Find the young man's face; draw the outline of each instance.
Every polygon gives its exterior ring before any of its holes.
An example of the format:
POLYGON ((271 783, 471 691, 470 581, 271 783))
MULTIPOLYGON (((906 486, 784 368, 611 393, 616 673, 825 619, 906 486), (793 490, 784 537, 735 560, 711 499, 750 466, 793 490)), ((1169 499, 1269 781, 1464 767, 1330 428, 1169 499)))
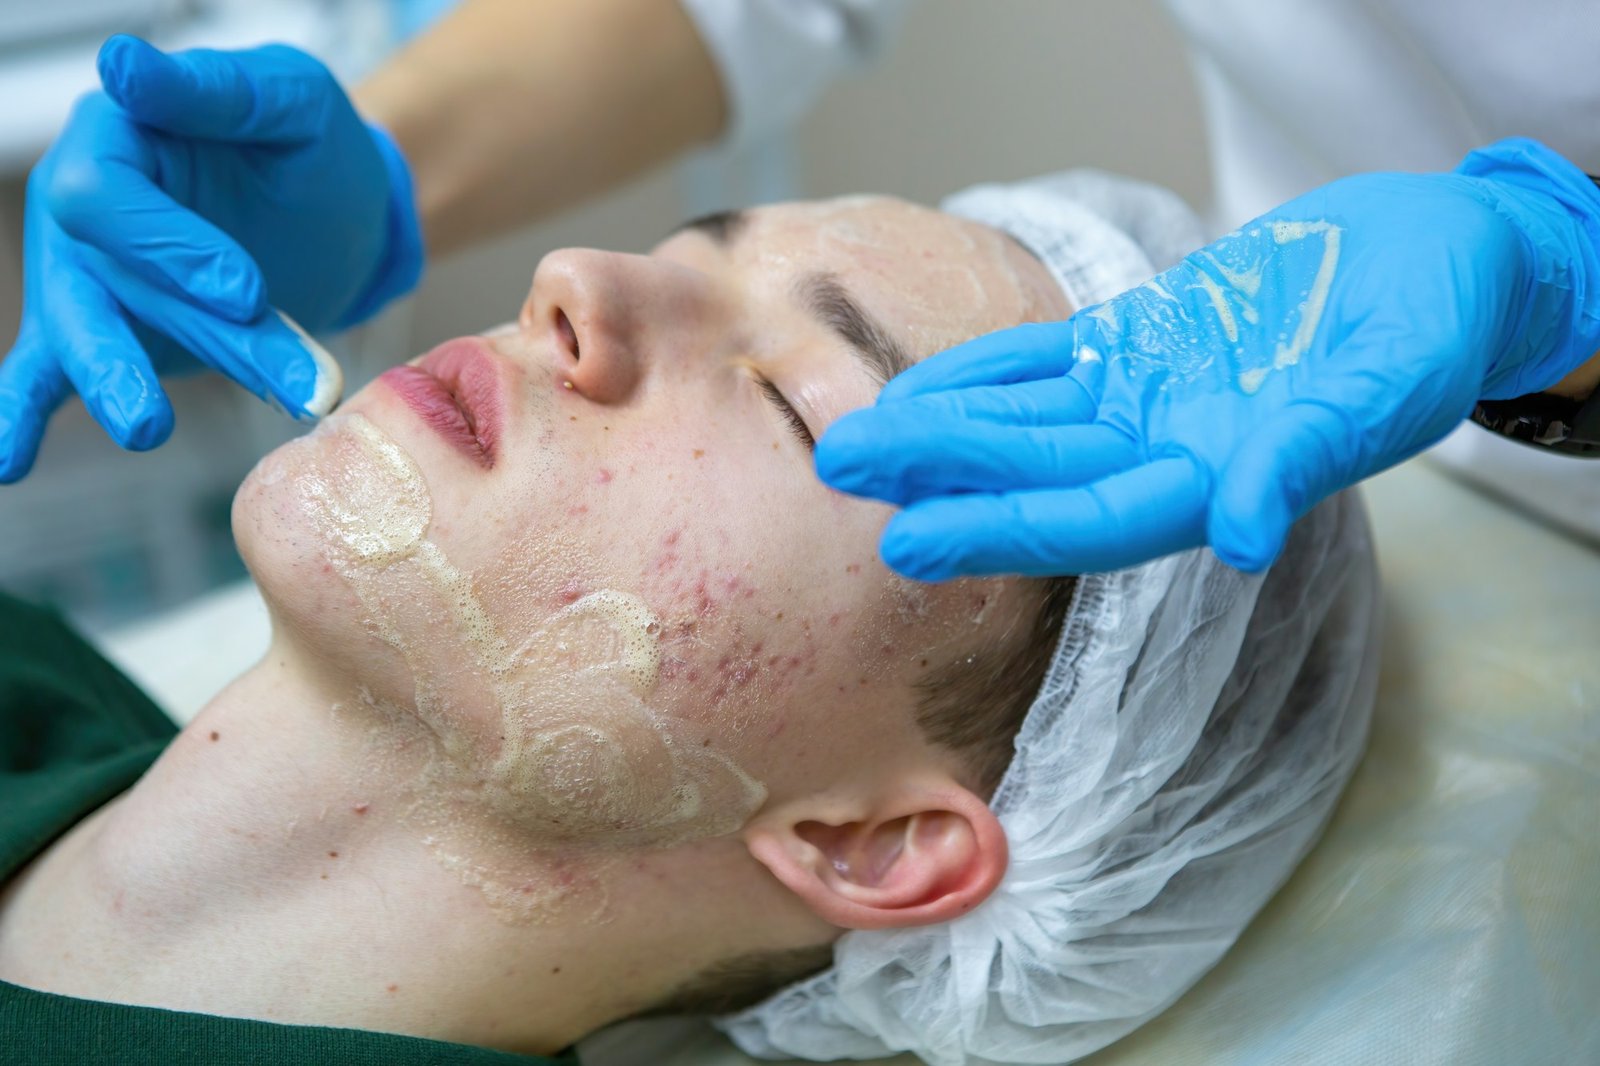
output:
POLYGON ((844 413, 870 403, 893 368, 985 331, 1069 313, 1042 266, 993 230, 901 202, 879 198, 763 207, 735 222, 683 229, 645 256, 572 249, 544 257, 516 324, 446 348, 365 388, 320 429, 265 458, 236 498, 235 532, 276 616, 326 666, 331 702, 413 724, 415 734, 373 755, 374 773, 429 773, 429 790, 489 809, 517 831, 576 845, 658 845, 732 832, 763 804, 928 754, 911 717, 915 680, 972 647, 976 628, 1024 623, 1029 599, 1004 580, 918 585, 897 578, 879 562, 875 547, 890 508, 831 492, 815 476, 808 444, 844 413), (466 422, 435 379, 466 401, 466 422))

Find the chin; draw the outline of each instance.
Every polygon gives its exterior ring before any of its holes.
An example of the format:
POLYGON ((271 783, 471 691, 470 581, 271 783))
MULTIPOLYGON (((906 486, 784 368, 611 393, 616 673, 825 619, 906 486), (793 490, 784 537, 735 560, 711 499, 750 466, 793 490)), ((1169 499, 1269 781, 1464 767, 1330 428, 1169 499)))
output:
POLYGON ((373 462, 359 443, 336 422, 285 444, 265 456, 247 476, 234 496, 230 520, 237 547, 269 610, 276 645, 287 640, 318 658, 338 660, 342 672, 394 677, 394 661, 384 670, 372 671, 373 660, 396 660, 392 648, 385 648, 380 626, 349 580, 362 552, 384 547, 380 538, 363 541, 355 536, 364 520, 379 529, 387 518, 397 543, 410 533, 403 523, 393 523, 393 494, 384 502, 385 483, 374 475, 373 462))

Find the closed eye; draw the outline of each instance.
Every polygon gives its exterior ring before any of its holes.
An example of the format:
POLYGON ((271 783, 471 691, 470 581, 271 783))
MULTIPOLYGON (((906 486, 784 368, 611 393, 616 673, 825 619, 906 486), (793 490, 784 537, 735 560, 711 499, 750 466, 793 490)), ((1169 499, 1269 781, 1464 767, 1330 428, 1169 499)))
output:
POLYGON ((759 376, 757 381, 765 395, 786 422, 792 434, 810 451, 814 451, 815 440, 809 428, 787 399, 773 383, 759 376))

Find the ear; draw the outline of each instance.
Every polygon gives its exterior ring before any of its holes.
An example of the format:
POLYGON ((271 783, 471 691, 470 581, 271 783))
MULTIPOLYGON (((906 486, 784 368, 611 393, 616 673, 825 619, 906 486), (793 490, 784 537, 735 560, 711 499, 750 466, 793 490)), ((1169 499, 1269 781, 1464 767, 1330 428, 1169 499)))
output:
POLYGON ((823 920, 847 929, 873 929, 924 925, 950 920, 978 906, 1000 882, 1008 862, 1007 843, 1001 825, 982 799, 949 779, 919 784, 901 784, 893 792, 867 801, 816 796, 767 813, 744 829, 748 851, 823 920))

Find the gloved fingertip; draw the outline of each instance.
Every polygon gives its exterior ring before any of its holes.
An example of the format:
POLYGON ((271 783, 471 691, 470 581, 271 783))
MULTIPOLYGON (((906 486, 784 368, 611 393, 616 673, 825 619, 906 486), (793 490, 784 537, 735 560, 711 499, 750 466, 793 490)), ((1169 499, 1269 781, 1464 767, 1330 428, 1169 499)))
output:
POLYGON ((293 417, 303 420, 312 420, 324 417, 332 411, 342 397, 343 381, 342 368, 332 354, 284 312, 274 309, 275 314, 294 336, 295 350, 272 368, 264 367, 277 399, 293 417))
POLYGON ((174 425, 173 411, 168 403, 150 403, 125 419, 124 434, 120 442, 123 447, 131 451, 147 451, 160 446, 170 438, 174 425))
POLYGON ((838 448, 827 443, 828 439, 825 435, 817 444, 813 458, 815 471, 819 479, 831 488, 841 492, 850 492, 854 488, 851 465, 842 457, 838 448))
POLYGON ((31 447, 23 438, 22 428, 11 418, 0 412, 0 484, 10 484, 21 480, 31 468, 37 445, 36 441, 31 447))
POLYGON ((929 554, 926 539, 918 536, 913 527, 915 518, 902 511, 887 526, 880 540, 880 556, 887 566, 902 576, 916 581, 933 582, 944 580, 955 575, 946 559, 929 554))
POLYGON ((136 115, 142 94, 141 89, 161 68, 161 63, 170 63, 170 58, 154 46, 140 38, 127 33, 118 33, 108 38, 101 47, 97 57, 97 70, 103 87, 107 93, 120 107, 136 115))
POLYGON ((865 441, 851 415, 846 415, 834 423, 817 442, 813 458, 817 474, 823 482, 840 491, 852 492, 860 488, 864 465, 860 460, 860 449, 865 441))
POLYGON ((1208 519, 1207 538, 1215 554, 1226 564, 1244 573, 1258 573, 1270 567, 1282 550, 1288 531, 1289 521, 1270 504, 1263 504, 1257 513, 1243 521, 1219 507, 1214 507, 1208 519))
POLYGON ((1270 567, 1277 557, 1277 551, 1263 552, 1260 546, 1236 545, 1224 542, 1218 542, 1213 545, 1213 552, 1223 563, 1243 573, 1250 574, 1260 573, 1270 567))
POLYGON ((110 371, 103 376, 92 393, 85 396, 85 400, 106 430, 121 447, 134 451, 148 450, 165 441, 170 434, 172 419, 170 407, 161 396, 160 389, 126 363, 115 363, 110 371))
POLYGON ((119 73, 122 66, 133 51, 146 42, 131 34, 119 32, 109 35, 98 50, 96 61, 97 70, 103 77, 109 73, 119 73))
POLYGON ((880 555, 885 565, 899 575, 912 580, 926 581, 932 579, 927 576, 929 572, 924 562, 901 544, 886 535, 880 545, 880 555))

